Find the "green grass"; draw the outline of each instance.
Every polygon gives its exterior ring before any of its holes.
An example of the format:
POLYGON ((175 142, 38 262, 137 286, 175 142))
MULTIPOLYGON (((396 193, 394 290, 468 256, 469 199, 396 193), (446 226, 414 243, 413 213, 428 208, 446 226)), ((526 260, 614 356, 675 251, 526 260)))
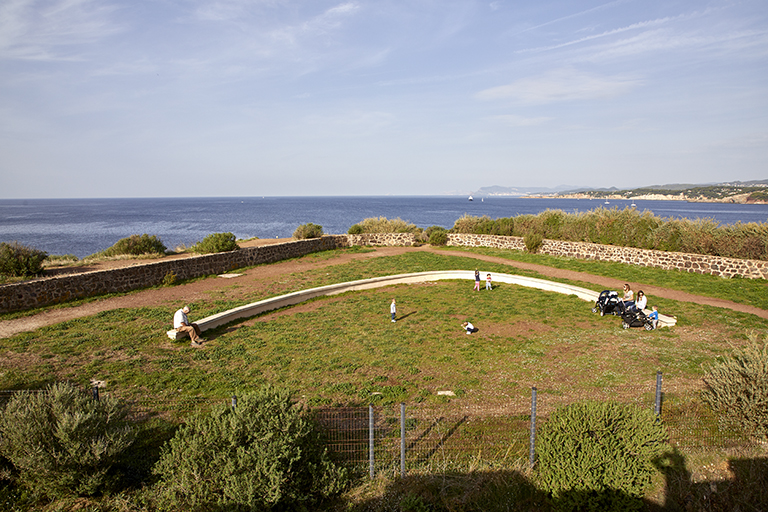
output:
MULTIPOLYGON (((403 285, 313 300, 308 310, 226 326, 205 335, 212 341, 202 350, 192 349, 186 342, 170 343, 164 336, 172 311, 165 307, 113 310, 0 340, 0 348, 8 353, 0 377, 0 388, 36 387, 50 381, 66 379, 86 384, 92 379, 107 381, 109 391, 129 396, 220 398, 247 391, 263 381, 283 382, 310 405, 392 403, 401 401, 440 402, 436 391, 452 390, 468 403, 492 403, 524 397, 535 384, 543 394, 587 396, 596 388, 646 385, 660 368, 671 379, 698 380, 711 360, 745 340, 747 331, 768 332, 768 322, 753 316, 699 305, 660 300, 663 311, 675 311, 681 326, 699 331, 700 343, 682 342, 678 328, 648 332, 639 329, 621 330, 618 317, 592 315, 590 304, 575 297, 499 283, 492 292, 472 292, 470 281, 442 281, 415 285, 403 285), (388 305, 393 295, 398 301, 399 323, 389 323, 388 305), (466 337, 459 324, 470 319, 481 331, 466 337)), ((273 295, 311 287, 381 275, 441 269, 475 268, 477 259, 426 253, 411 253, 400 256, 357 261, 284 277, 273 291, 273 295)), ((229 300, 225 296, 192 304, 197 316, 204 316, 266 297, 258 296, 229 300)), ((483 271, 534 274, 503 265, 482 263, 483 271)), ((333 252, 312 257, 333 257, 333 252)))
MULTIPOLYGON (((0 340, 0 389, 37 388, 55 380, 70 380, 87 386, 91 379, 106 381, 106 393, 138 400, 140 407, 180 419, 197 409, 248 391, 267 381, 290 387, 301 402, 311 405, 392 405, 402 402, 423 407, 470 406, 479 411, 498 404, 509 408, 511 419, 522 425, 529 410, 531 387, 537 386, 541 422, 553 407, 583 398, 616 398, 652 405, 656 371, 664 371, 665 409, 674 439, 686 448, 693 475, 705 475, 700 466, 733 458, 739 449, 719 438, 718 421, 695 401, 702 376, 716 358, 747 342, 747 333, 768 336, 768 322, 755 316, 697 304, 658 299, 662 310, 678 316, 678 326, 649 332, 639 329, 622 330, 618 317, 593 315, 591 303, 569 296, 500 283, 492 292, 472 292, 472 281, 441 281, 395 286, 322 298, 286 310, 289 314, 271 313, 206 332, 209 343, 202 349, 192 349, 186 341, 173 343, 164 336, 176 305, 112 310, 0 340), (480 331, 467 337, 459 325, 468 318, 480 331), (389 303, 396 296, 399 322, 389 322, 389 303), (438 396, 436 391, 454 391, 455 397, 438 396)), ((228 286, 191 305, 197 318, 271 296, 316 286, 377 276, 431 270, 480 268, 485 272, 544 276, 499 263, 489 264, 467 256, 421 253, 332 264, 341 252, 330 251, 305 257, 329 263, 328 267, 279 277, 267 292, 235 297, 239 285, 228 286)), ((354 492, 367 493, 375 500, 387 500, 390 493, 398 499, 423 492, 431 504, 444 499, 446 485, 462 497, 477 491, 475 478, 483 478, 483 491, 471 501, 484 510, 483 500, 528 494, 532 511, 541 498, 529 480, 512 489, 500 480, 520 479, 523 472, 484 467, 479 454, 467 452, 462 459, 436 459, 420 470, 446 472, 441 481, 423 473, 379 489, 376 481, 359 485, 354 492), (461 474, 465 467, 483 470, 461 474)), ((710 286, 704 276, 659 271, 621 265, 617 270, 624 280, 646 282, 701 294, 731 294, 727 287, 710 286)), ((611 269, 603 264, 480 250, 484 253, 600 274, 611 269)), ((456 431, 468 437, 481 438, 492 430, 481 415, 456 431)), ((526 448, 525 431, 508 434, 515 441, 507 468, 514 466, 526 448)), ((366 499, 352 496, 344 510, 365 509, 366 499)), ((751 285, 743 279, 725 282, 751 285)))
MULTIPOLYGON (((550 267, 576 271, 617 279, 631 283, 645 283, 660 287, 673 289, 699 295, 729 300, 739 303, 752 305, 762 309, 768 309, 768 284, 765 279, 724 278, 707 274, 698 274, 674 270, 670 271, 657 268, 602 261, 572 259, 507 250, 480 248, 467 249, 458 247, 451 247, 447 250, 465 250, 469 252, 504 258, 516 261, 539 264, 550 267)), ((596 289, 594 285, 585 285, 585 287, 596 289)))

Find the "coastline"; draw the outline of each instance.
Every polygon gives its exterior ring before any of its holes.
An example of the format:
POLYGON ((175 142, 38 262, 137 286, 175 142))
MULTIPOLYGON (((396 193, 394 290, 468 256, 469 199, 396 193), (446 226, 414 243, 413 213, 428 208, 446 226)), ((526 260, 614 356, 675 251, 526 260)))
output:
POLYGON ((617 194, 610 194, 598 197, 594 197, 584 193, 577 193, 575 194, 537 195, 520 196, 521 198, 554 199, 620 200, 667 201, 683 201, 693 203, 714 203, 737 204, 768 204, 768 201, 747 200, 750 194, 740 194, 723 198, 709 198, 701 196, 697 197, 687 196, 681 193, 676 195, 652 194, 625 195, 617 194))

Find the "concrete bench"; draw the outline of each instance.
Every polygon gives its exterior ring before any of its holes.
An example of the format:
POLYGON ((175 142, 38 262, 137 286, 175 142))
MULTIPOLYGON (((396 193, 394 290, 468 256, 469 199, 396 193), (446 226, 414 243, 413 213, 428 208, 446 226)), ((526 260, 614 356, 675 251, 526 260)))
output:
MULTIPOLYGON (((450 279, 465 279, 474 281, 474 270, 452 270, 450 271, 434 271, 378 277, 335 284, 299 291, 263 300, 209 316, 195 322, 203 332, 240 319, 249 318, 270 311, 294 305, 321 296, 334 295, 347 292, 371 289, 400 284, 416 283, 450 279)), ((574 295, 585 301, 596 302, 599 292, 567 284, 516 275, 493 273, 493 282, 513 284, 569 295, 574 295)), ((676 318, 660 314, 658 327, 668 327, 676 324, 676 318)), ((181 339, 183 334, 173 329, 166 332, 171 340, 181 339)))

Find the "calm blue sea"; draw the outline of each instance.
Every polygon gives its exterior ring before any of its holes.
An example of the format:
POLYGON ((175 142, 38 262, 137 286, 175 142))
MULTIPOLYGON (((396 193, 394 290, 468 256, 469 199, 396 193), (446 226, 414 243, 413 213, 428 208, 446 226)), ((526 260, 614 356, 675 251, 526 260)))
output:
MULTIPOLYGON (((152 198, 126 199, 62 199, 0 200, 0 241, 15 241, 54 254, 72 254, 83 257, 107 248, 120 239, 135 234, 146 233, 159 236, 167 247, 172 249, 180 244, 191 245, 214 232, 232 232, 239 238, 289 238, 298 225, 310 222, 321 225, 326 234, 346 233, 350 226, 368 217, 400 218, 424 228, 434 225, 450 228, 458 218, 465 214, 495 218, 537 213, 550 209, 560 209, 567 212, 585 212, 599 207, 622 208, 630 205, 631 201, 611 201, 610 206, 596 200, 554 199, 535 199, 504 197, 477 198, 471 202, 464 196, 423 196, 343 197, 152 198)), ((638 210, 649 210, 661 217, 688 218, 711 218, 722 224, 741 222, 768 222, 768 205, 746 205, 673 201, 636 201, 638 210)))

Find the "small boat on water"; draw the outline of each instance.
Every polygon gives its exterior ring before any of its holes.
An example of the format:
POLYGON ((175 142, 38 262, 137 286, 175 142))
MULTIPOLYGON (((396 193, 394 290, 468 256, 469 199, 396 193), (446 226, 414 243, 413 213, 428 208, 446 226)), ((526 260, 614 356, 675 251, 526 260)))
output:
POLYGON ((470 195, 468 199, 469 201, 473 201, 473 197, 470 195))
POLYGON ((636 208, 636 205, 634 201, 633 201, 630 206, 634 208, 635 206, 636 208))
POLYGON ((607 200, 603 203, 606 204, 610 204, 608 200, 607 200))

